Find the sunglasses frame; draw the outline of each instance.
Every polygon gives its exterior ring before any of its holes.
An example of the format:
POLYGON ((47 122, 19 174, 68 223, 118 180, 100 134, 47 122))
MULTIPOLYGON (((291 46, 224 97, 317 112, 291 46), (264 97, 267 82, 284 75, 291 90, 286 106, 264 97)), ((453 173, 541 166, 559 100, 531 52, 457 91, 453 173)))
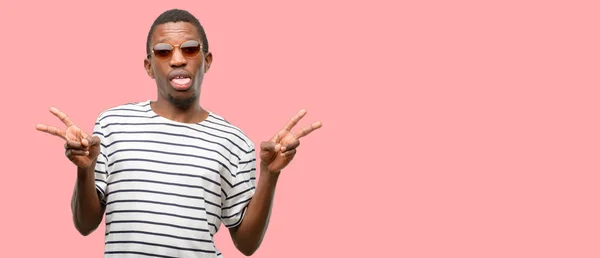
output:
POLYGON ((186 59, 194 58, 201 52, 203 52, 203 47, 202 42, 200 42, 196 40, 187 40, 181 44, 175 45, 173 45, 169 43, 158 43, 154 45, 151 49, 151 53, 147 55, 148 60, 152 56, 153 56, 160 60, 166 60, 171 58, 176 48, 179 48, 181 52, 182 50, 182 54, 186 59), (186 56, 183 52, 181 45, 183 45, 189 42, 194 41, 198 43, 198 47, 199 49, 197 53, 193 56, 186 56), (162 57, 155 55, 155 50, 156 45, 163 44, 164 44, 172 46, 171 47, 170 54, 166 57, 162 57))

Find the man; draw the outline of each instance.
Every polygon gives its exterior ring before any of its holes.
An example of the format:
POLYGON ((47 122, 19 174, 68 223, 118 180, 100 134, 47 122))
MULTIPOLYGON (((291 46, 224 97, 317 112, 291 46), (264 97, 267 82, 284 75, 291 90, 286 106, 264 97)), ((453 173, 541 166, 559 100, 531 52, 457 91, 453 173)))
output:
POLYGON ((260 177, 256 184, 256 160, 254 144, 241 130, 218 115, 201 107, 199 100, 201 86, 205 73, 209 70, 213 57, 209 51, 207 38, 199 21, 187 11, 173 9, 163 13, 156 19, 149 32, 147 42, 147 57, 143 62, 149 76, 157 82, 157 99, 117 106, 106 110, 98 116, 92 135, 87 134, 74 124, 65 113, 55 108, 49 110, 67 126, 65 130, 40 124, 35 127, 39 130, 65 139, 65 154, 77 167, 77 178, 72 200, 72 211, 75 228, 84 236, 96 230, 106 213, 105 257, 223 257, 213 242, 215 234, 223 223, 228 229, 237 249, 245 255, 252 255, 259 247, 267 228, 274 192, 281 170, 288 165, 296 153, 300 138, 321 127, 320 121, 293 133, 292 128, 307 113, 303 109, 289 121, 287 125, 268 141, 260 143, 260 177))

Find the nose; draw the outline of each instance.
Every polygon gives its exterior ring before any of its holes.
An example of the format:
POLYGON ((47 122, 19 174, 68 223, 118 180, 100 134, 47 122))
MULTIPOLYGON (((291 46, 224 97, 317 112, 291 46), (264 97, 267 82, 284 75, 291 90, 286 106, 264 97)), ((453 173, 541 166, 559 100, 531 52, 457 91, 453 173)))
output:
POLYGON ((174 48, 172 56, 170 60, 170 65, 174 67, 178 67, 183 66, 187 63, 187 61, 179 48, 174 48))

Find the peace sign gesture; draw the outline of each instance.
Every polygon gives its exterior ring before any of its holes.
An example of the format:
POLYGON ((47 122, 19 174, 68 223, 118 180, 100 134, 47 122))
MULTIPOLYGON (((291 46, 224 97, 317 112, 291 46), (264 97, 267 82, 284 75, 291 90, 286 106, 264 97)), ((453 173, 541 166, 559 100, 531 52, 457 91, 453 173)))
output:
POLYGON ((67 128, 64 131, 56 127, 41 124, 37 124, 35 129, 59 137, 66 141, 65 146, 65 155, 76 165, 81 168, 89 168, 96 159, 100 152, 100 140, 98 136, 91 137, 72 122, 68 116, 57 108, 54 107, 50 108, 50 112, 60 119, 64 123, 67 128))
POLYGON ((296 154, 296 150, 300 143, 299 139, 308 135, 315 130, 322 127, 322 122, 316 122, 299 130, 295 133, 291 132, 293 127, 298 123, 300 119, 306 115, 307 111, 303 109, 293 116, 283 129, 271 138, 270 141, 261 143, 261 151, 260 153, 261 163, 267 165, 270 172, 279 172, 288 165, 296 154))

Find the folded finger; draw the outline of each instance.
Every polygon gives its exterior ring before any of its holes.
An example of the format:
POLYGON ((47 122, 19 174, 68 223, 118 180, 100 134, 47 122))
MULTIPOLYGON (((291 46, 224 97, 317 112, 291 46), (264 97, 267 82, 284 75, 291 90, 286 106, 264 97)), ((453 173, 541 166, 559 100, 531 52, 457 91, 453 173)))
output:
POLYGON ((281 154, 281 156, 283 156, 287 158, 292 158, 294 155, 295 157, 295 155, 297 151, 296 149, 292 149, 288 151, 281 154))
POLYGON ((66 156, 70 158, 74 157, 75 156, 85 156, 89 155, 89 151, 73 149, 67 149, 65 153, 66 156))
POLYGON ((65 144, 66 148, 69 149, 84 149, 87 147, 82 144, 82 143, 77 141, 67 140, 67 142, 65 144))

